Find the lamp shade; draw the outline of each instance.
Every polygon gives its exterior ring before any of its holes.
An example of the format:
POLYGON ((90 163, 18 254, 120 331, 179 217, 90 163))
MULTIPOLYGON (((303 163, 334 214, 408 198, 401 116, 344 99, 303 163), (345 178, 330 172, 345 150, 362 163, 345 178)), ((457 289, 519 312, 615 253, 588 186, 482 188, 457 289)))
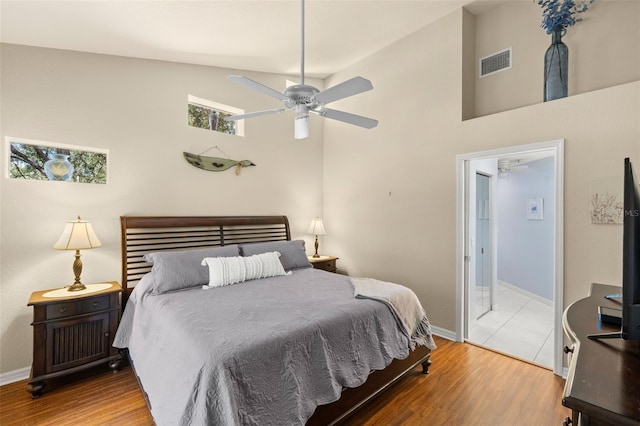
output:
POLYGON ((58 240, 52 248, 60 250, 80 250, 100 247, 102 244, 93 230, 91 223, 81 220, 79 216, 77 221, 71 221, 67 223, 63 232, 58 240))
POLYGON ((325 228, 324 230, 323 222, 321 218, 315 217, 311 222, 308 232, 309 234, 318 235, 325 235, 326 233, 325 228))

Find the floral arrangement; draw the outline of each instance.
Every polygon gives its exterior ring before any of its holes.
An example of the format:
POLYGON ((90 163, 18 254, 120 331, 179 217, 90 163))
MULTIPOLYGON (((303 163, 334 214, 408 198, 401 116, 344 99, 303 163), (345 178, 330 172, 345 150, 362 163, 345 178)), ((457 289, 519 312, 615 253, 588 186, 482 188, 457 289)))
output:
POLYGON ((593 3, 596 0, 536 0, 539 5, 543 8, 541 27, 545 29, 548 35, 556 31, 560 31, 574 25, 581 20, 578 15, 588 10, 588 5, 593 3))

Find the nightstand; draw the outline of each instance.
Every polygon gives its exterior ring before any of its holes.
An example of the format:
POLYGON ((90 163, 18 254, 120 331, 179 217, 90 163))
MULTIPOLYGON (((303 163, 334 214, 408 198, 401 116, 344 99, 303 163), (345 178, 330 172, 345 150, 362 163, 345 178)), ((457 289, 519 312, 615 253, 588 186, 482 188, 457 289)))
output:
POLYGON ((339 258, 334 256, 324 256, 316 257, 308 256, 309 261, 315 269, 319 269, 324 270, 330 272, 337 272, 337 268, 336 263, 339 258))
POLYGON ((117 348, 112 345, 120 318, 120 294, 123 290, 117 282, 86 285, 90 289, 77 294, 61 289, 45 290, 32 293, 28 305, 34 307, 33 334, 33 361, 28 390, 34 399, 40 396, 45 385, 44 381, 93 367, 103 363, 109 363, 110 368, 117 370, 122 367, 123 359, 117 348))

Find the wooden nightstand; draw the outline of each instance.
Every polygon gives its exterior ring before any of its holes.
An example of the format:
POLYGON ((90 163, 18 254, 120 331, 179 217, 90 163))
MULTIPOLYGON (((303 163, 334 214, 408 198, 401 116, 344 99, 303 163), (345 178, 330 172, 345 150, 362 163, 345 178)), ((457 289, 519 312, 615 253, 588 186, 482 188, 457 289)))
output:
POLYGON ((44 381, 75 372, 108 362, 111 369, 118 370, 123 364, 122 355, 112 345, 120 318, 120 294, 123 290, 116 281, 93 286, 109 287, 86 294, 76 294, 59 289, 39 291, 32 293, 28 305, 34 307, 33 334, 33 361, 28 390, 34 399, 40 396, 45 385, 44 381))
POLYGON ((319 269, 324 270, 330 272, 337 272, 337 268, 336 263, 339 258, 334 256, 324 256, 316 257, 308 256, 309 261, 315 269, 319 269))

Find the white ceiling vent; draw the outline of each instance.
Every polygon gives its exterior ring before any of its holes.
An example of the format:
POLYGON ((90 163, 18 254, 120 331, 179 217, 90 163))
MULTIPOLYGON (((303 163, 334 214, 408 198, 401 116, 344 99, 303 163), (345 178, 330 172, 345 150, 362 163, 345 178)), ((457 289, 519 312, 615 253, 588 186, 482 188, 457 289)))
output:
POLYGON ((483 77, 502 71, 506 70, 511 68, 512 60, 512 48, 506 49, 488 56, 486 56, 480 59, 480 73, 479 77, 483 77))

